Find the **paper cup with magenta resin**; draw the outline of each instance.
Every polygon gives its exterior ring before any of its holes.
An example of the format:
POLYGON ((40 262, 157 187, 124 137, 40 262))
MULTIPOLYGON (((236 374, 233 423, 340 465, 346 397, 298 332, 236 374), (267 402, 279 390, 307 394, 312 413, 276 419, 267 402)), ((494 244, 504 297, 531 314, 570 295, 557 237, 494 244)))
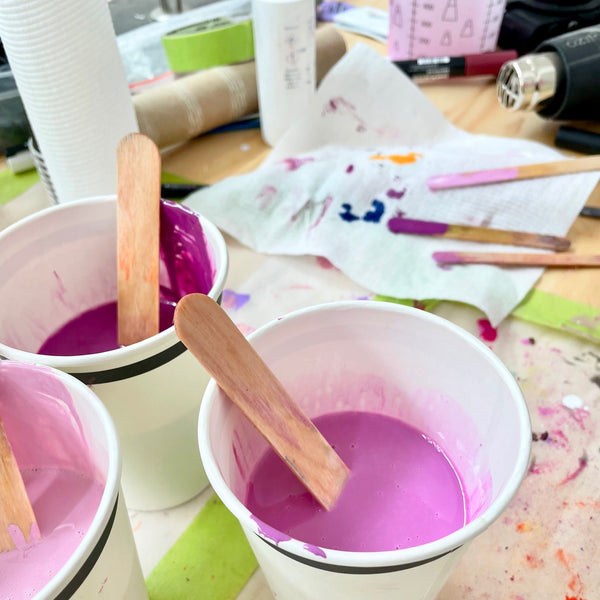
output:
MULTIPOLYGON (((123 460, 122 485, 129 508, 144 510, 162 509, 185 502, 209 485, 198 453, 196 425, 201 398, 209 377, 177 337, 171 319, 164 325, 165 329, 148 339, 123 347, 105 351, 76 351, 74 355, 60 356, 58 351, 41 353, 42 345, 66 324, 95 307, 114 305, 113 315, 108 325, 116 335, 117 255, 115 196, 87 199, 51 207, 18 222, 0 233, 0 356, 22 361, 45 364, 65 371, 90 386, 108 408, 119 434, 123 460)), ((228 267, 228 253, 223 237, 213 224, 184 206, 163 200, 161 204, 161 258, 160 267, 161 303, 173 303, 189 292, 204 292, 216 300, 220 299, 228 267)), ((85 345, 99 336, 80 331, 85 345)))
POLYGON ((7 360, 0 362, 0 416, 27 489, 41 535, 39 541, 27 543, 23 536, 11 534, 17 548, 0 554, 0 598, 44 600, 83 600, 102 596, 116 600, 147 600, 147 594, 124 499, 120 491, 121 456, 116 430, 108 412, 98 398, 87 386, 65 373, 51 368, 7 360))
POLYGON ((414 309, 384 302, 359 301, 325 304, 292 313, 255 331, 250 337, 252 344, 311 419, 327 414, 348 411, 365 411, 394 417, 424 433, 433 443, 442 449, 460 475, 467 522, 444 536, 424 544, 383 551, 348 551, 316 546, 313 541, 292 538, 253 515, 245 505, 248 486, 255 467, 268 447, 264 440, 212 381, 206 389, 199 417, 199 443, 204 466, 215 491, 240 522, 272 590, 277 600, 387 600, 393 596, 407 600, 431 600, 436 596, 472 539, 482 533, 504 510, 516 492, 526 472, 531 442, 529 415, 519 387, 501 361, 475 337, 442 318, 414 309))

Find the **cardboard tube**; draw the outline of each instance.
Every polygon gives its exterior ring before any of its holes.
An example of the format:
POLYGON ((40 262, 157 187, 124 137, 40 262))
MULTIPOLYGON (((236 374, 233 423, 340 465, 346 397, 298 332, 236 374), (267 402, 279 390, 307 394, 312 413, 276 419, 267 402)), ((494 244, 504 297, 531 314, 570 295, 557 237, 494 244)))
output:
MULTIPOLYGON (((251 61, 241 64, 218 67, 202 71, 137 95, 133 99, 140 132, 146 134, 161 148, 179 144, 217 127, 230 123, 241 117, 258 111, 258 102, 255 63, 251 61)), ((317 84, 346 51, 345 40, 333 26, 317 29, 316 37, 317 51, 317 84)))

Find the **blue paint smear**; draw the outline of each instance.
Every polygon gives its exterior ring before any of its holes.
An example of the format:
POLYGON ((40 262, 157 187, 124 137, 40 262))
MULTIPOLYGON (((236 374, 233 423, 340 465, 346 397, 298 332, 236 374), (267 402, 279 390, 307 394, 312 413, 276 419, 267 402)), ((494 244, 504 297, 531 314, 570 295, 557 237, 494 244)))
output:
POLYGON ((369 222, 378 223, 381 219, 385 210, 385 205, 380 201, 375 198, 372 202, 373 211, 367 211, 363 217, 363 221, 369 222))
POLYGON ((351 212, 352 208, 352 205, 347 203, 342 204, 342 208, 345 211, 338 214, 344 221, 348 222, 352 222, 361 219, 357 216, 351 212))

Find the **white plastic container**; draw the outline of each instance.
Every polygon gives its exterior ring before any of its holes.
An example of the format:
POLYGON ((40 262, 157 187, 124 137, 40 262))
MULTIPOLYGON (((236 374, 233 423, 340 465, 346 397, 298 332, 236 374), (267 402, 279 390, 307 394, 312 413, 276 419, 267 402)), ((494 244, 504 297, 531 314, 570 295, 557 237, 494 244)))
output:
MULTIPOLYGON (((87 531, 66 562, 34 596, 32 600, 54 600, 58 599, 91 600, 101 596, 115 600, 147 600, 147 593, 123 496, 120 492, 121 455, 114 425, 105 407, 88 387, 69 375, 51 368, 10 361, 0 361, 0 414, 20 469, 43 468, 67 469, 100 481, 104 488, 96 513, 87 531)), ((41 529, 68 526, 73 498, 66 496, 64 514, 66 522, 53 523, 47 512, 39 508, 44 504, 41 498, 36 517, 41 529)), ((1 577, 0 590, 11 581, 5 572, 1 577)), ((40 571, 40 564, 27 566, 30 574, 40 571)), ((25 550, 25 560, 32 561, 35 554, 25 550)), ((15 550, 12 560, 18 561, 19 550, 15 550)), ((16 565, 10 570, 14 576, 16 565)))
MULTIPOLYGON (((210 377, 178 339, 173 326, 146 340, 110 351, 74 356, 41 355, 38 351, 45 340, 65 323, 89 309, 116 300, 116 204, 114 195, 60 204, 23 219, 0 233, 0 356, 31 363, 41 363, 66 371, 90 386, 108 408, 118 430, 123 456, 122 483, 128 507, 142 510, 156 510, 180 504, 200 493, 208 484, 198 452, 196 427, 201 397, 210 377)), ((207 294, 215 300, 220 299, 228 267, 228 253, 223 237, 214 225, 196 214, 195 222, 201 224, 214 267, 213 286, 207 294)), ((169 286, 165 265, 161 258, 160 283, 169 286)), ((192 211, 182 206, 167 202, 176 211, 192 211)))
POLYGON ((483 343, 454 324, 424 311, 383 302, 334 302, 298 311, 268 324, 249 336, 251 343, 310 418, 339 411, 362 410, 393 416, 415 427, 441 446, 461 475, 469 508, 469 522, 462 528, 436 541, 402 550, 375 552, 354 552, 317 548, 258 523, 244 505, 249 477, 267 447, 263 439, 213 381, 208 385, 200 411, 199 443, 204 465, 214 490, 240 522, 275 597, 279 600, 390 600, 433 600, 471 541, 482 532, 503 512, 516 492, 528 468, 531 439, 529 415, 522 393, 510 372, 483 343))
POLYGON ((314 97, 316 88, 316 46, 315 39, 316 9, 314 0, 252 0, 252 11, 257 82, 261 128, 261 133, 264 141, 271 146, 275 145, 286 131, 305 110, 314 97))

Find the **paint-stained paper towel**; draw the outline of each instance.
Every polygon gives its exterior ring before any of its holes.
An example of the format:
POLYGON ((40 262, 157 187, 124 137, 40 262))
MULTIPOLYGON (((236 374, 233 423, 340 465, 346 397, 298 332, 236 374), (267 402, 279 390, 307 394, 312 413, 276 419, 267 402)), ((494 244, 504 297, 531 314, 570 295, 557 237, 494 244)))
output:
POLYGON ((476 265, 440 268, 431 257, 434 251, 536 251, 529 249, 391 233, 386 223, 400 212, 404 217, 565 236, 598 179, 598 172, 432 192, 425 182, 432 175, 557 160, 563 156, 546 146, 524 140, 469 134, 451 125, 410 79, 377 52, 359 43, 324 78, 314 103, 288 132, 263 165, 250 174, 230 178, 192 195, 186 203, 243 243, 262 253, 324 256, 358 284, 378 294, 399 298, 455 300, 479 307, 495 326, 521 301, 543 272, 541 268, 512 268, 476 265))

